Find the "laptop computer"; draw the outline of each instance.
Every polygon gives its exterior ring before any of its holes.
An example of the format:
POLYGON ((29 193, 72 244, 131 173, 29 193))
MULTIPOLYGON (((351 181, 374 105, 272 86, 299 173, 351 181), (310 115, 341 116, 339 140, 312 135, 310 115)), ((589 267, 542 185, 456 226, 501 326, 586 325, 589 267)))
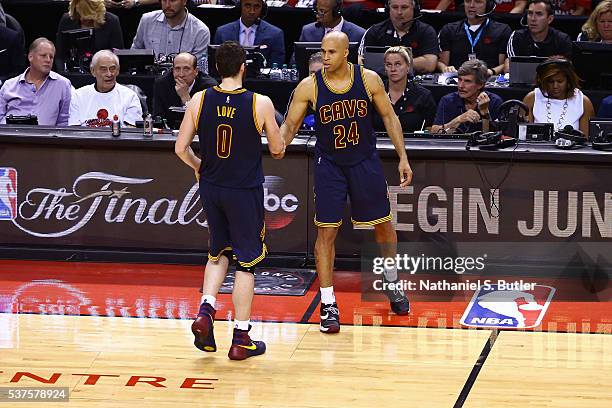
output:
POLYGON ((534 86, 536 81, 536 69, 539 64, 547 60, 547 57, 527 56, 515 56, 510 58, 509 70, 510 78, 510 85, 523 85, 534 86))
POLYGON ((600 118, 594 117, 589 120, 589 137, 592 138, 600 135, 605 135, 612 132, 612 118, 600 118))

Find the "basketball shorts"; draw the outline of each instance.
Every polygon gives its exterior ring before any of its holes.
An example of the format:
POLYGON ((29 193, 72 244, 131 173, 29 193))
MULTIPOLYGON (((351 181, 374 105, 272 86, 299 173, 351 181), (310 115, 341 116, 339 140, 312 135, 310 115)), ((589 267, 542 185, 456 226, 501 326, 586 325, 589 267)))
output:
POLYGON ((314 223, 320 227, 337 227, 341 225, 347 198, 350 200, 352 222, 357 225, 374 225, 391 220, 390 205, 388 196, 387 185, 384 175, 381 161, 375 151, 371 157, 353 166, 347 167, 337 165, 331 160, 320 155, 315 156, 314 171, 315 215, 314 223))
POLYGON ((200 180, 200 196, 203 208, 206 213, 209 231, 209 259, 215 261, 225 252, 232 251, 241 267, 252 267, 265 258, 267 251, 264 241, 265 231, 263 196, 263 186, 244 189, 229 188, 213 185, 200 180))

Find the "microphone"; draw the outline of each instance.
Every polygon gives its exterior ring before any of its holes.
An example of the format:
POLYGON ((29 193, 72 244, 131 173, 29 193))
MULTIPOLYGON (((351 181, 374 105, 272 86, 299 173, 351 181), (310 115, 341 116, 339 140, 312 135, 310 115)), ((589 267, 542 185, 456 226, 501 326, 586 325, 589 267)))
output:
POLYGON ((523 27, 528 27, 527 17, 527 13, 524 13, 519 22, 519 24, 523 27))
POLYGON ((489 16, 491 14, 495 11, 497 5, 495 2, 493 8, 489 11, 482 14, 476 14, 476 17, 480 18, 489 16))

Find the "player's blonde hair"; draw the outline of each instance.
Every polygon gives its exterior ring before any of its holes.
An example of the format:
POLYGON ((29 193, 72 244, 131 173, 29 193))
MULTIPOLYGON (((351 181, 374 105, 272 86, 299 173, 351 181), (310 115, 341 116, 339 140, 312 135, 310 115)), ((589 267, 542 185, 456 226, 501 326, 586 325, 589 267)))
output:
POLYGON ((93 20, 98 28, 105 23, 105 17, 106 9, 104 4, 104 0, 70 0, 69 9, 69 14, 72 20, 80 23, 81 19, 93 20))

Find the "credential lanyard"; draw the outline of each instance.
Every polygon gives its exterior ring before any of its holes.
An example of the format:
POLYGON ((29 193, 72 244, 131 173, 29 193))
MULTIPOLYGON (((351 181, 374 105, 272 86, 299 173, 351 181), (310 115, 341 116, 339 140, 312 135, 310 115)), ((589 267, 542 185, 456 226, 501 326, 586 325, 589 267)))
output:
POLYGON ((474 49, 480 39, 481 36, 483 32, 486 28, 489 23, 489 19, 487 19, 484 25, 480 31, 478 33, 475 39, 473 39, 468 26, 466 22, 464 22, 464 27, 467 37, 468 41, 470 42, 471 48, 471 52, 474 53, 474 49))

